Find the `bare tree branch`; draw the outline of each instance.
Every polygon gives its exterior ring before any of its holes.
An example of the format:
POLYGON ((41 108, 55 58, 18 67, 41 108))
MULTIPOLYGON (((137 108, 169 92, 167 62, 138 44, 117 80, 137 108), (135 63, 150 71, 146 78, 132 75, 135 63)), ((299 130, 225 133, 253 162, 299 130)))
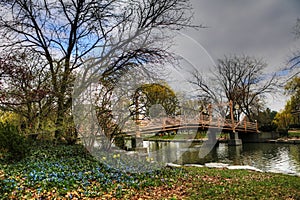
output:
POLYGON ((208 77, 207 80, 212 80, 213 82, 204 81, 204 76, 197 72, 192 73, 194 79, 190 82, 199 88, 199 96, 211 99, 212 102, 216 104, 221 104, 224 98, 226 102, 233 101, 233 105, 238 105, 240 109, 240 113, 242 112, 248 116, 251 120, 253 111, 251 107, 255 107, 258 100, 268 93, 275 91, 277 87, 276 80, 276 74, 269 76, 262 74, 267 65, 262 60, 245 56, 234 56, 232 57, 227 57, 218 60, 218 63, 213 70, 212 77, 208 77))
POLYGON ((92 76, 101 73, 108 80, 116 80, 123 73, 130 69, 143 66, 147 63, 158 63, 168 61, 172 57, 168 52, 168 46, 161 41, 169 42, 171 38, 167 30, 180 30, 187 27, 201 27, 190 25, 192 15, 189 0, 137 0, 127 1, 105 0, 101 1, 95 0, 60 0, 56 1, 48 0, 13 0, 1 2, 2 14, 0 21, 0 48, 9 52, 15 49, 30 49, 41 56, 46 62, 46 66, 49 71, 54 103, 56 110, 56 122, 58 127, 62 125, 64 116, 70 113, 72 98, 71 93, 79 67, 85 67, 87 71, 82 74, 92 76))

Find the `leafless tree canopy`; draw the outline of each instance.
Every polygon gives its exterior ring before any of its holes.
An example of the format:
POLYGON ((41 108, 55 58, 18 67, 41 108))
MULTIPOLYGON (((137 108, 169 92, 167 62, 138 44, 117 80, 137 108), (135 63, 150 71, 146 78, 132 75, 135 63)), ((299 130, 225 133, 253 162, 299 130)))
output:
POLYGON ((45 98, 50 92, 49 84, 48 79, 49 74, 44 69, 46 64, 43 59, 41 59, 40 55, 33 52, 23 51, 15 51, 14 54, 10 54, 2 55, 2 58, 0 60, 0 73, 1 77, 0 90, 0 95, 1 109, 15 112, 27 118, 32 120, 34 117, 32 111, 37 112, 38 108, 35 108, 35 106, 41 105, 41 100, 45 98))
POLYGON ((118 78, 121 73, 133 67, 141 66, 146 63, 159 63, 167 60, 172 56, 167 52, 171 38, 167 30, 180 30, 186 27, 193 27, 190 23, 191 15, 191 6, 188 0, 119 0, 56 0, 5 0, 0 3, 1 16, 0 21, 0 48, 6 52, 12 52, 16 49, 29 49, 40 55, 47 64, 45 68, 49 71, 52 94, 57 113, 57 126, 61 125, 64 117, 71 107, 71 92, 78 68, 82 66, 95 68, 94 72, 101 73, 108 81, 118 78))
POLYGON ((275 75, 270 75, 264 74, 264 69, 266 68, 266 64, 261 60, 245 56, 235 56, 231 57, 224 57, 223 59, 219 59, 216 67, 215 65, 211 78, 197 72, 193 72, 193 80, 190 82, 197 86, 199 90, 199 98, 209 99, 212 103, 219 104, 226 102, 232 101, 234 105, 238 105, 240 114, 242 112, 251 118, 252 110, 251 108, 257 107, 257 104, 263 96, 265 94, 274 91, 276 87, 275 75))

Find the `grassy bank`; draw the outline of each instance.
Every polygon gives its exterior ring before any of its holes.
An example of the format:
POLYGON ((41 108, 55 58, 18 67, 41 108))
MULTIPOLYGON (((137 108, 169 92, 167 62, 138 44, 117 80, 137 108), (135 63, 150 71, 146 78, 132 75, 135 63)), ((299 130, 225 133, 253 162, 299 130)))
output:
POLYGON ((199 168, 184 168, 176 169, 164 168, 164 169, 146 173, 137 173, 133 174, 120 172, 99 162, 89 155, 81 145, 66 146, 34 145, 31 149, 30 154, 24 159, 18 162, 13 163, 9 163, 2 161, 0 165, 0 198, 5 199, 118 199, 230 199, 247 199, 251 198, 260 199, 300 199, 300 178, 286 175, 253 172, 240 170, 234 170, 199 168))
POLYGON ((299 138, 300 138, 300 130, 289 130, 288 132, 288 136, 292 138, 296 138, 294 137, 299 138))

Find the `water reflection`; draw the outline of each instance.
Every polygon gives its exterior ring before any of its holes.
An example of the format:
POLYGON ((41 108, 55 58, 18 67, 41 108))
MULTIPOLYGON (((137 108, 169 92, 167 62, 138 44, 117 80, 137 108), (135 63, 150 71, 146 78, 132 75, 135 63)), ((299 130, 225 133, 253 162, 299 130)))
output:
POLYGON ((196 143, 188 144, 180 142, 145 142, 145 144, 148 148, 151 156, 155 157, 155 160, 162 162, 171 162, 179 164, 203 164, 209 162, 218 162, 227 163, 233 165, 250 165, 265 171, 270 171, 293 174, 300 174, 300 145, 286 144, 255 143, 244 144, 241 146, 229 146, 223 143, 219 144, 208 154, 204 158, 200 158, 199 151, 201 147, 201 143, 196 143))

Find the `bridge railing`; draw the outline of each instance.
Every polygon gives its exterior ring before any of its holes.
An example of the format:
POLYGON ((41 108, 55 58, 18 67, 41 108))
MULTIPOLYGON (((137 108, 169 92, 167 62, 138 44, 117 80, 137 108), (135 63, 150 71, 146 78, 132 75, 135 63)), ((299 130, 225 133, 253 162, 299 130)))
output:
POLYGON ((258 129, 257 122, 253 122, 247 121, 247 118, 244 118, 243 120, 236 123, 235 128, 235 129, 244 130, 245 132, 249 130, 253 131, 254 129, 257 133, 258 131, 258 129))
MULTIPOLYGON (((150 132, 155 130, 168 131, 177 129, 192 128, 208 128, 210 127, 221 128, 232 131, 234 130, 247 132, 248 131, 253 132, 257 132, 257 123, 250 122, 245 119, 241 121, 233 121, 230 119, 218 118, 214 118, 207 116, 191 118, 178 117, 174 118, 158 118, 151 120, 140 120, 138 123, 139 130, 142 132, 150 132)), ((131 129, 133 131, 135 126, 136 128, 136 124, 133 122, 131 129)), ((127 130, 131 133, 132 131, 127 130)))

